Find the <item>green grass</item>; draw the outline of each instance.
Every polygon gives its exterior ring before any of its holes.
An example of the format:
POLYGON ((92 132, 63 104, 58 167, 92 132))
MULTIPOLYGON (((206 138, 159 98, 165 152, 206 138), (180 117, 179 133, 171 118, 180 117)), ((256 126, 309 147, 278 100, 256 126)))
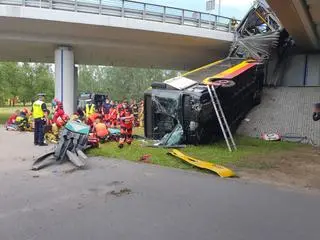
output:
MULTIPOLYGON (((262 161, 251 161, 253 159, 269 155, 267 154, 288 151, 298 147, 300 145, 286 142, 268 142, 257 139, 247 137, 237 136, 236 141, 239 150, 231 153, 227 149, 225 143, 221 142, 210 145, 196 146, 188 146, 180 151, 183 152, 198 159, 233 167, 237 167, 256 168, 260 169, 271 168, 272 166, 262 161), (250 162, 246 160, 251 159, 250 162)), ((142 146, 142 141, 135 140, 131 146, 126 145, 123 149, 119 149, 114 142, 101 145, 100 148, 89 150, 89 156, 100 156, 119 159, 124 159, 132 161, 139 161, 140 157, 146 154, 152 155, 151 162, 158 165, 184 169, 195 169, 194 167, 180 160, 169 155, 167 155, 168 149, 157 148, 153 148, 142 146)))
POLYGON ((0 124, 4 124, 10 116, 10 114, 6 113, 0 113, 0 124))
POLYGON ((10 116, 10 115, 15 112, 14 111, 19 109, 22 107, 4 107, 0 108, 0 124, 4 124, 10 116))
MULTIPOLYGON (((25 107, 21 104, 19 104, 14 107, 0 107, 0 124, 4 124, 10 116, 12 114, 17 110, 21 110, 25 107)), ((29 105, 24 106, 26 107, 30 110, 31 110, 31 106, 29 105)), ((51 104, 47 104, 48 109, 50 106, 51 108, 51 104)))

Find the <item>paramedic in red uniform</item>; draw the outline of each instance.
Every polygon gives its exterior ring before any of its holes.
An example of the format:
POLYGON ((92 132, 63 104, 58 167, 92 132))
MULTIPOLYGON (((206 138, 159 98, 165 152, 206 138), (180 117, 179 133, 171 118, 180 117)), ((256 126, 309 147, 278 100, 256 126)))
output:
POLYGON ((56 123, 58 118, 61 117, 59 118, 63 118, 64 114, 65 116, 65 111, 64 113, 62 102, 58 101, 57 102, 57 106, 56 104, 54 115, 52 120, 55 124, 56 123))
POLYGON ((117 111, 116 106, 112 106, 109 110, 108 118, 110 126, 113 128, 115 128, 117 125, 117 115, 118 115, 117 111))
POLYGON ((121 148, 123 148, 125 142, 130 145, 132 141, 132 130, 133 126, 134 118, 132 111, 129 107, 127 101, 124 101, 122 105, 122 108, 119 114, 120 126, 121 130, 120 135, 121 133, 118 147, 121 148))

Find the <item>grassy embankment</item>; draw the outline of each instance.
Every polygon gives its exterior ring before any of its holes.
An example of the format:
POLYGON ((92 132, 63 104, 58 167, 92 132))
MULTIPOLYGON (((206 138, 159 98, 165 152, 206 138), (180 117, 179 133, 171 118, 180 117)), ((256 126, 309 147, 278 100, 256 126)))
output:
MULTIPOLYGON (((191 156, 193 156, 199 159, 232 167, 236 167, 257 168, 261 169, 274 167, 261 161, 254 161, 254 159, 264 158, 270 154, 283 153, 301 147, 301 145, 287 142, 268 142, 253 138, 240 136, 236 136, 236 142, 238 147, 238 151, 229 153, 223 140, 222 141, 214 144, 198 146, 189 146, 181 151, 191 156)), ((171 167, 186 169, 195 169, 194 167, 169 155, 167 155, 168 149, 146 147, 143 141, 135 140, 131 146, 126 146, 120 150, 114 142, 101 145, 99 149, 93 149, 89 151, 89 155, 94 156, 101 156, 111 158, 124 159, 132 161, 139 161, 140 157, 146 154, 151 154, 151 163, 171 167)), ((8 107, 0 108, 0 124, 3 124, 14 111, 23 107, 21 105, 16 107, 8 107)), ((135 134, 143 136, 143 129, 137 128, 135 130, 135 134)))
MULTIPOLYGON (((299 144, 284 142, 268 142, 253 138, 240 136, 236 136, 235 140, 238 147, 238 151, 230 153, 227 149, 224 141, 219 142, 214 144, 198 146, 188 146, 180 151, 192 156, 193 156, 199 159, 232 167, 238 168, 239 167, 264 169, 274 167, 261 161, 254 161, 255 158, 264 157, 268 156, 270 154, 281 153, 292 150, 301 146, 299 144)), ((95 156, 101 156, 110 158, 123 159, 134 161, 139 161, 140 157, 146 154, 151 154, 151 163, 171 167, 183 169, 195 169, 194 167, 169 155, 167 155, 168 149, 158 148, 152 148, 144 146, 143 141, 135 140, 131 146, 126 145, 123 149, 119 149, 116 143, 107 143, 100 146, 100 148, 90 150, 88 155, 95 156)), ((142 130, 137 128, 136 134, 143 135, 142 130)))

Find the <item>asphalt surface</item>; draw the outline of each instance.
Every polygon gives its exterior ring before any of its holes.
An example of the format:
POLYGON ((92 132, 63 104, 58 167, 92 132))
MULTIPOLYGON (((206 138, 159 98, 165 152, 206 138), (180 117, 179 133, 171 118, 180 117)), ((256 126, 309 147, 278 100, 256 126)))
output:
POLYGON ((248 183, 240 179, 226 180, 210 175, 124 161, 96 158, 90 158, 87 170, 73 171, 73 167, 67 164, 51 167, 38 172, 29 171, 34 156, 51 148, 33 147, 32 136, 26 133, 6 132, 1 129, 0 134, 0 211, 0 240, 54 240, 58 239, 75 240, 103 240, 107 239, 132 240, 174 239, 179 240, 214 240, 265 240, 275 239, 288 240, 319 240, 320 234, 320 195, 316 193, 301 192, 293 190, 277 188, 271 185, 248 183))

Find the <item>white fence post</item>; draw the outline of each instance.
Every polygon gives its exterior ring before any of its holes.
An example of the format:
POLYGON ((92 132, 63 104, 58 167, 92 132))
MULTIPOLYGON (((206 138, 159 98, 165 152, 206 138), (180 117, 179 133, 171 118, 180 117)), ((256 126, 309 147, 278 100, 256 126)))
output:
POLYGON ((185 11, 186 10, 182 9, 182 16, 181 21, 181 25, 184 25, 184 21, 185 11))
POLYGON ((146 3, 144 3, 143 6, 143 17, 142 17, 144 21, 146 18, 146 3))
POLYGON ((124 0, 122 0, 122 4, 121 15, 123 18, 125 15, 125 10, 124 7, 125 9, 125 4, 124 0))

